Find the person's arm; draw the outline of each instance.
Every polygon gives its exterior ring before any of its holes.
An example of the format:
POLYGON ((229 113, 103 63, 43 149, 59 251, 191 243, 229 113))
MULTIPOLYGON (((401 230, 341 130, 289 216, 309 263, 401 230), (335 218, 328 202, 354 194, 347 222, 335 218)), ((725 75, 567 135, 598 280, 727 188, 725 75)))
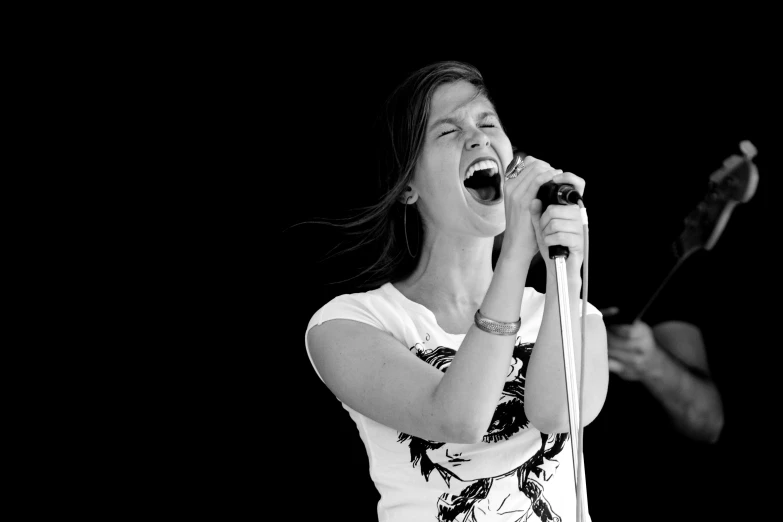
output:
POLYGON ((678 431, 694 440, 712 443, 718 441, 724 422, 722 402, 719 391, 710 377, 704 342, 699 328, 692 324, 678 321, 663 322, 651 328, 644 322, 638 321, 632 325, 617 325, 609 328, 609 368, 623 379, 640 381, 664 407, 678 431))
MULTIPOLYGON (((328 388, 345 404, 371 419, 404 433, 428 440, 462 443, 478 443, 485 434, 492 420, 507 377, 515 340, 515 335, 496 335, 484 332, 472 324, 445 374, 419 359, 397 339, 375 327, 347 319, 332 319, 312 328, 308 333, 308 344, 313 362, 328 388)), ((483 314, 498 321, 511 322, 518 318, 532 251, 509 259, 508 255, 501 256, 488 291, 480 308, 483 314)))
MULTIPOLYGON (((580 207, 573 205, 550 205, 542 212, 543 205, 536 199, 531 206, 532 222, 541 254, 546 264, 547 273, 544 315, 526 375, 525 396, 525 413, 533 425, 544 433, 569 432, 568 403, 562 342, 555 261, 549 257, 549 247, 557 245, 567 247, 569 252, 565 264, 569 301, 571 333, 577 388, 582 392, 580 426, 586 426, 597 416, 604 404, 608 388, 609 374, 608 370, 606 329, 601 315, 595 314, 585 316, 585 344, 582 348, 580 301, 581 269, 584 257, 584 232, 580 207), (580 373, 584 354, 584 374, 580 373)), ((584 194, 584 180, 567 171, 554 181, 573 184, 580 194, 584 194)))
MULTIPOLYGON (((569 432, 568 410, 565 377, 556 275, 549 271, 547 275, 544 315, 526 377, 525 402, 525 411, 532 424, 544 433, 569 432)), ((605 401, 608 385, 607 344, 606 329, 600 314, 593 314, 586 317, 584 380, 582 387, 582 407, 580 424, 585 427, 596 418, 605 401)), ((580 380, 582 350, 581 345, 581 301, 580 297, 581 277, 577 267, 567 267, 568 279, 568 289, 572 344, 574 355, 575 372, 580 380)))

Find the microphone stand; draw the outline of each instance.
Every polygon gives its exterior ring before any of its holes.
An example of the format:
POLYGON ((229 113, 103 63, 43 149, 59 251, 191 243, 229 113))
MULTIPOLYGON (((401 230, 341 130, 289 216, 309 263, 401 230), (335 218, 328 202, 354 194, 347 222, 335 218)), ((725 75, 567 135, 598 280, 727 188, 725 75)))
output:
POLYGON ((559 246, 549 246, 549 256, 555 262, 560 321, 564 363, 567 400, 569 419, 569 431, 571 439, 574 474, 577 502, 577 522, 581 522, 583 513, 585 509, 584 500, 584 488, 583 483, 580 479, 579 452, 579 428, 580 424, 579 395, 574 357, 570 309, 567 281, 566 262, 569 252, 567 247, 559 246))

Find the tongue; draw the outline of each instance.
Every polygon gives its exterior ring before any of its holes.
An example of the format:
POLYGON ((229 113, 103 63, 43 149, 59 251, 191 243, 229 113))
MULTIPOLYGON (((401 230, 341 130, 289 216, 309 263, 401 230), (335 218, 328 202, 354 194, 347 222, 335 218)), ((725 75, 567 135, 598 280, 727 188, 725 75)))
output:
POLYGON ((487 202, 492 201, 495 197, 496 193, 495 188, 491 186, 486 187, 476 188, 470 188, 466 189, 473 195, 473 197, 477 200, 481 202, 487 202))

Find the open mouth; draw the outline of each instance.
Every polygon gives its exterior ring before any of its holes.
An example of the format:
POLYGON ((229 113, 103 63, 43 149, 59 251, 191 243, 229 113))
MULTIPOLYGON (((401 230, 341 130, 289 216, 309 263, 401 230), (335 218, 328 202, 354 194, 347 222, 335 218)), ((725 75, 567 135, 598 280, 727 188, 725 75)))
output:
POLYGON ((474 163, 468 168, 464 182, 464 186, 477 202, 484 204, 491 204, 501 201, 501 182, 499 170, 497 163, 491 159, 484 159, 474 163))

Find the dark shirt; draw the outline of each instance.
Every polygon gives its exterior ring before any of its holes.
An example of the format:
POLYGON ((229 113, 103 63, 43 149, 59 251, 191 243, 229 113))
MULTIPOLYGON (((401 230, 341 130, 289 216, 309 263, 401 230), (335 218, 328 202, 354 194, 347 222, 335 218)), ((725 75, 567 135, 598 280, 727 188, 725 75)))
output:
MULTIPOLYGON (((641 382, 625 380, 611 372, 606 402, 598 417, 584 431, 584 454, 591 516, 598 521, 626 520, 643 521, 703 520, 710 514, 718 515, 722 506, 715 502, 718 481, 721 446, 693 440, 677 431, 664 407, 641 382)), ((675 320, 688 322, 700 328, 705 340, 708 364, 712 365, 712 350, 719 350, 722 344, 715 338, 714 321, 718 302, 711 286, 709 263, 713 260, 708 253, 702 252, 693 255, 677 268, 649 306, 641 319, 651 326, 667 321, 675 320)), ((633 285, 614 284, 616 299, 598 305, 632 306, 635 312, 649 300, 674 265, 674 259, 665 251, 646 255, 648 269, 639 272, 648 279, 633 285)))

